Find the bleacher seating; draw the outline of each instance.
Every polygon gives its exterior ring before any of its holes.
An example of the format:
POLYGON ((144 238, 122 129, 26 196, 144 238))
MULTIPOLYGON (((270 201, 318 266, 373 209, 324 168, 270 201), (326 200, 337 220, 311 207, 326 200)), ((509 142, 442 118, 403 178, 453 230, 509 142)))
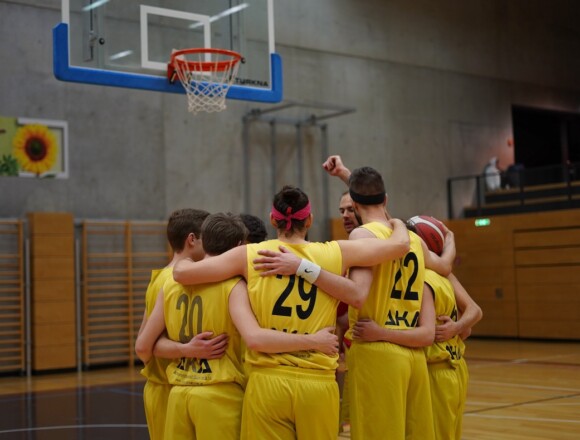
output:
POLYGON ((523 186, 519 188, 502 189, 485 193, 483 203, 479 206, 473 206, 465 207, 463 215, 467 218, 481 216, 499 215, 558 210, 563 209, 580 208, 580 181, 574 181, 539 185, 523 186))

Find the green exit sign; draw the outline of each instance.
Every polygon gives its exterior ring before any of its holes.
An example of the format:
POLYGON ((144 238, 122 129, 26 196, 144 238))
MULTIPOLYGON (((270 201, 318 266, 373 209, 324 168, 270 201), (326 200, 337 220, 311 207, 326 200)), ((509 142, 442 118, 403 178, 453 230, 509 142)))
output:
POLYGON ((489 218, 477 218, 479 219, 475 219, 475 226, 478 227, 482 227, 489 226, 491 222, 489 218))

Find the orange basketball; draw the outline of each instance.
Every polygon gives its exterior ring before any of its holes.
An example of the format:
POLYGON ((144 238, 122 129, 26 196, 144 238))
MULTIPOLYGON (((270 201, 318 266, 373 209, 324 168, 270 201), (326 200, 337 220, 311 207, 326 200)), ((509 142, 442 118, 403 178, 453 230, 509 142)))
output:
POLYGON ((423 239, 431 251, 439 255, 440 255, 443 249, 445 229, 444 225, 440 221, 433 217, 424 215, 418 215, 420 216, 415 216, 408 220, 407 224, 423 239))

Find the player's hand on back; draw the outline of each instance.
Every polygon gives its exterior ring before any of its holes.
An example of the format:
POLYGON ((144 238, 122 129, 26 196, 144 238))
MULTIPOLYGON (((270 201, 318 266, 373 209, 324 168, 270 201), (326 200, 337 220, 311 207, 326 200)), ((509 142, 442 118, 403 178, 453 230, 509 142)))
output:
POLYGON ((353 330, 353 335, 354 339, 362 340, 367 342, 380 341, 382 340, 381 337, 382 328, 374 321, 370 319, 361 319, 354 325, 353 330))
POLYGON ((435 342, 443 342, 448 340, 457 335, 460 331, 459 327, 456 322, 452 320, 449 316, 442 315, 437 318, 443 324, 437 324, 435 332, 435 342))
POLYGON ((269 250, 259 250, 258 254, 262 256, 253 260, 254 270, 261 271, 260 276, 283 275, 295 275, 300 265, 301 259, 285 247, 283 246, 279 246, 280 252, 277 252, 269 250))
POLYGON ((213 332, 202 332, 202 333, 195 335, 188 343, 184 344, 184 353, 185 357, 193 357, 201 359, 217 359, 223 356, 227 348, 229 337, 226 333, 224 333, 212 338, 213 332))
POLYGON ((311 337, 314 341, 314 349, 328 355, 335 355, 339 352, 339 347, 338 336, 334 333, 336 329, 333 325, 332 327, 326 327, 311 335, 311 337))
POLYGON ((396 227, 405 228, 406 230, 406 226, 404 222, 400 219, 394 218, 390 218, 388 221, 392 229, 395 229, 396 227))

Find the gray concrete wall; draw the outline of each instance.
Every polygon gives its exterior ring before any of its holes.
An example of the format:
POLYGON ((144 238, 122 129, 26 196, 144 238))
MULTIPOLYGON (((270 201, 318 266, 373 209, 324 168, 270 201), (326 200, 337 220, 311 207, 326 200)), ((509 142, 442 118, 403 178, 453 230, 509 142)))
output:
POLYGON ((3 116, 36 118, 68 121, 70 175, 69 179, 29 179, 10 177, 0 177, 0 218, 21 217, 31 211, 68 211, 78 218, 137 219, 160 219, 166 216, 165 183, 165 157, 162 94, 60 82, 55 79, 52 72, 52 29, 60 20, 60 1, 44 2, 3 2, 0 6, 0 112, 3 116))
MULTIPOLYGON (((283 56, 285 98, 300 101, 306 100, 355 107, 356 113, 327 120, 330 152, 341 154, 349 167, 372 165, 383 173, 390 197, 391 212, 401 218, 423 212, 443 218, 447 217, 446 183, 447 177, 479 173, 490 156, 499 156, 504 167, 513 161, 513 150, 506 145, 511 133, 511 105, 527 105, 578 112, 580 101, 580 37, 580 8, 576 1, 502 0, 364 0, 294 0, 275 2, 277 51, 283 56)), ((189 206, 237 212, 244 209, 242 135, 242 117, 251 109, 268 105, 230 100, 227 110, 220 114, 190 116, 183 96, 60 82, 52 76, 52 27, 60 21, 60 0, 0 0, 0 115, 69 121, 70 179, 44 180, 0 177, 0 218, 21 217, 30 211, 71 211, 76 218, 163 219, 175 208, 189 206)), ((272 196, 269 124, 252 124, 250 132, 252 213, 266 218, 272 196)), ((304 145, 304 189, 311 195, 319 223, 312 234, 315 239, 325 236, 321 222, 324 202, 334 214, 343 183, 330 180, 330 200, 323 200, 319 129, 305 129, 302 138, 304 145)), ((296 139, 293 127, 279 127, 277 139, 278 159, 275 173, 277 186, 287 183, 296 184, 296 139)), ((470 203, 474 188, 466 188, 456 197, 460 203, 470 203)))

